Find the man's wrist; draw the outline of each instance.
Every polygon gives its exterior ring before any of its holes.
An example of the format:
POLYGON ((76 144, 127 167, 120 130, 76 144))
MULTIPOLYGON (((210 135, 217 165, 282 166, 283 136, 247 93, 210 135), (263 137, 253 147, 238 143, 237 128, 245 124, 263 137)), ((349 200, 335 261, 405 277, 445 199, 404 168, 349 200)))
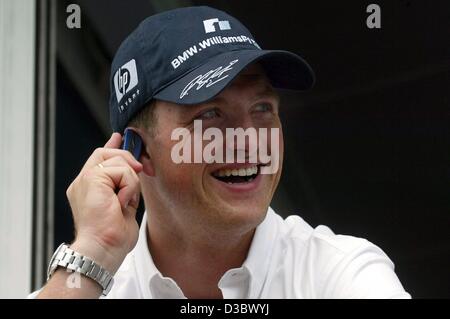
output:
POLYGON ((70 248, 77 253, 82 255, 92 260, 97 264, 106 270, 112 275, 114 275, 122 262, 123 259, 113 254, 99 244, 94 240, 80 239, 76 239, 70 246, 70 248))

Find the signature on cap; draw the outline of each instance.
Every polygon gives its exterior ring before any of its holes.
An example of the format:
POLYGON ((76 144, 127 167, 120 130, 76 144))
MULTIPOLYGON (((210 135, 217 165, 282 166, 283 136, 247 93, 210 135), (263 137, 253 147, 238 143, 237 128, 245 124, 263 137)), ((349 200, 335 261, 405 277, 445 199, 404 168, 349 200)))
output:
POLYGON ((196 90, 200 89, 204 86, 208 88, 220 81, 228 77, 230 75, 225 73, 231 70, 233 65, 240 60, 236 59, 232 61, 226 66, 221 66, 217 68, 211 70, 202 75, 203 74, 199 75, 186 85, 186 87, 182 90, 180 95, 180 99, 183 99, 187 95, 188 95, 190 90, 196 86, 196 90))

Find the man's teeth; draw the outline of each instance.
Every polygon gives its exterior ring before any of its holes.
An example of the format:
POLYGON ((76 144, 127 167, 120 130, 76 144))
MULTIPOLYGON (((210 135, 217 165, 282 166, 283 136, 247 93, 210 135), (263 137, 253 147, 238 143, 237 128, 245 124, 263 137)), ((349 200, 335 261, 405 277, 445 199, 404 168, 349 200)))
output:
POLYGON ((248 168, 235 169, 229 170, 231 169, 226 169, 220 170, 214 173, 214 175, 221 177, 230 176, 249 176, 257 174, 258 168, 256 165, 248 168))

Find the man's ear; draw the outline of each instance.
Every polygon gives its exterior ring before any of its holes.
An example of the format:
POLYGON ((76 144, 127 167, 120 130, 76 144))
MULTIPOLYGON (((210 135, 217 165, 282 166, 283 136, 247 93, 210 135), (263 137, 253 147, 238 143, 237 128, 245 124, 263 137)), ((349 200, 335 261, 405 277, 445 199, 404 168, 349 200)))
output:
POLYGON ((148 176, 155 176, 155 172, 151 157, 150 156, 150 151, 146 143, 142 147, 142 149, 141 154, 139 160, 142 163, 143 167, 143 173, 148 176))
POLYGON ((148 133, 139 128, 133 127, 133 129, 140 137, 142 142, 141 151, 138 161, 143 165, 143 173, 148 176, 155 176, 155 172, 151 156, 151 152, 148 145, 150 141, 148 139, 148 133))

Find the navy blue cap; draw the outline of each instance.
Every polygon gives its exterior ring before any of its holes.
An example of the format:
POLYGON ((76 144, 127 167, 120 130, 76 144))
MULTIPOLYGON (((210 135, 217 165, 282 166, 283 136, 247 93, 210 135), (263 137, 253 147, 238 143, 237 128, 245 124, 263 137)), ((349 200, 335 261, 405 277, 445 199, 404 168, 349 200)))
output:
POLYGON ((123 41, 112 62, 111 73, 110 119, 113 131, 122 133, 134 115, 153 99, 163 100, 179 104, 196 104, 208 101, 218 94, 247 66, 256 61, 262 65, 274 88, 301 90, 310 88, 314 82, 314 73, 306 61, 294 53, 278 50, 262 50, 246 27, 233 17, 222 11, 205 6, 174 9, 148 17, 123 41))

